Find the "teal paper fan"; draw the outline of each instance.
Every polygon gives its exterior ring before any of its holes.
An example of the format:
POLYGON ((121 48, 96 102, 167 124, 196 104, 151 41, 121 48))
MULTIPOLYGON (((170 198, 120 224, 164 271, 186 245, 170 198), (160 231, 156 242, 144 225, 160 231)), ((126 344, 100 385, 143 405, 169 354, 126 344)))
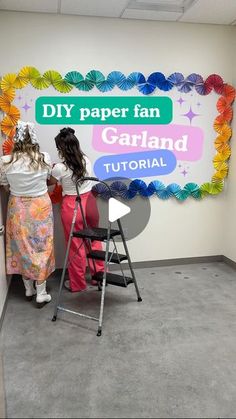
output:
POLYGON ((75 86, 79 83, 84 80, 84 78, 82 74, 77 71, 70 71, 72 72, 68 72, 64 78, 67 82, 75 86))

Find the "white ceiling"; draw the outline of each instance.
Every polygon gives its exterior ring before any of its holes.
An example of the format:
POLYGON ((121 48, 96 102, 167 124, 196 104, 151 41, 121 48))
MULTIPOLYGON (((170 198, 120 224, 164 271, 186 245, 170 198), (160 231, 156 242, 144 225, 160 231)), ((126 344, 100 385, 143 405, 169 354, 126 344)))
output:
POLYGON ((219 24, 232 25, 236 24, 236 0, 0 0, 0 10, 49 13, 106 17, 136 19, 144 19, 162 21, 173 21, 197 23, 219 24))

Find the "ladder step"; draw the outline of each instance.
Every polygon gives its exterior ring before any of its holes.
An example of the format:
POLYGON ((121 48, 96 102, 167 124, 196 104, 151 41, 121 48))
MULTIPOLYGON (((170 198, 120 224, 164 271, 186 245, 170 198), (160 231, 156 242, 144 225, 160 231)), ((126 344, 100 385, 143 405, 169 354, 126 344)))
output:
MULTIPOLYGON (((85 228, 87 229, 80 230, 76 232, 73 232, 73 237, 86 238, 93 240, 101 241, 105 241, 107 238, 108 229, 104 228, 85 228)), ((110 237, 112 237, 117 236, 121 234, 119 230, 117 230, 111 229, 110 233, 110 237)))
MULTIPOLYGON (((109 252, 108 255, 108 261, 114 263, 119 264, 120 261, 126 260, 128 259, 126 255, 120 254, 117 255, 115 252, 112 256, 112 252, 109 252), (118 257, 119 255, 119 259, 118 257)), ((105 251, 92 251, 86 255, 88 256, 86 257, 97 260, 101 260, 105 261, 105 257, 106 253, 105 251)))
MULTIPOLYGON (((107 284, 123 287, 126 287, 123 276, 121 275, 111 273, 107 272, 107 275, 106 280, 107 284)), ((103 278, 104 272, 98 272, 98 273, 94 275, 93 279, 97 280, 98 282, 102 282, 103 280, 103 278)), ((132 283, 133 283, 133 279, 129 277, 124 277, 126 278, 127 286, 132 283)))

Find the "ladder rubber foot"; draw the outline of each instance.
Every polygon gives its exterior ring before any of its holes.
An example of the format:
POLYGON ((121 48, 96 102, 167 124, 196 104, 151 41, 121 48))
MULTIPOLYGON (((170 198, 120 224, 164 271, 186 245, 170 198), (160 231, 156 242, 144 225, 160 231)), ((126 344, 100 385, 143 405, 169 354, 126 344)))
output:
POLYGON ((138 302, 142 302, 142 298, 140 297, 138 297, 138 302))
POLYGON ((55 314, 52 319, 52 322, 55 322, 57 320, 57 316, 55 314))
POLYGON ((102 334, 102 330, 98 330, 97 335, 97 336, 101 336, 102 334))

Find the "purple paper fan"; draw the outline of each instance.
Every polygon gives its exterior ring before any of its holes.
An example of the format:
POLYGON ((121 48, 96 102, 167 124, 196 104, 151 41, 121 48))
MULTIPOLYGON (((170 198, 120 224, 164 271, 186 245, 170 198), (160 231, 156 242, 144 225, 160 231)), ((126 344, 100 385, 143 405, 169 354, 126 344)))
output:
POLYGON ((184 77, 182 73, 178 73, 176 72, 172 74, 167 78, 168 81, 174 85, 179 85, 183 83, 184 81, 184 77))

